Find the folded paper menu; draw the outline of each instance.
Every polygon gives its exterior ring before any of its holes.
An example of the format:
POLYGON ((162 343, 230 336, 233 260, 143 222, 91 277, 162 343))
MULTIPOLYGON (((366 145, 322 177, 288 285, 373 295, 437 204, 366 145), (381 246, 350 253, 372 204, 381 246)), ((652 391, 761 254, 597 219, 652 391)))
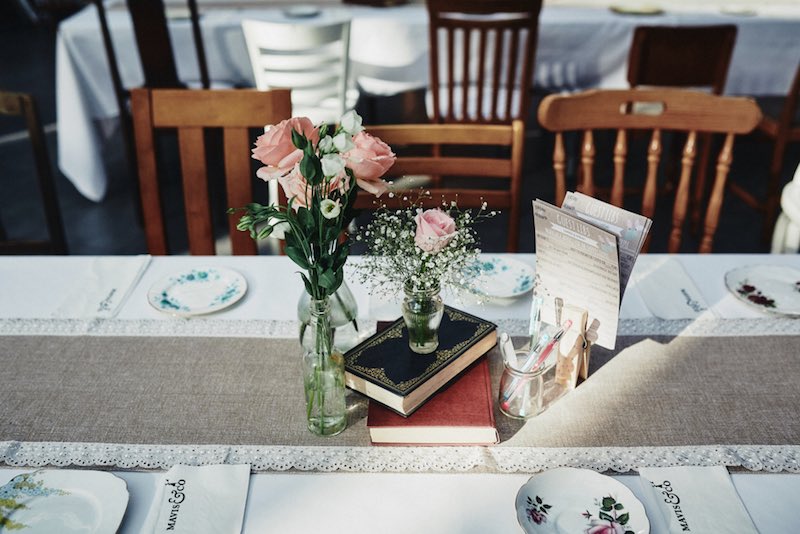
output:
POLYGON ((639 469, 644 491, 644 499, 653 534, 691 532, 697 534, 717 534, 722 533, 757 534, 758 532, 736 491, 725 467, 688 467, 646 468, 639 469))
POLYGON ((151 534, 166 532, 192 534, 237 534, 241 532, 249 484, 250 466, 245 464, 238 465, 220 465, 198 466, 175 465, 164 476, 157 487, 142 533, 151 534))
POLYGON ((597 344, 610 349, 614 349, 619 316, 620 298, 620 268, 616 237, 606 230, 585 222, 568 212, 537 199, 533 204, 536 247, 536 272, 534 294, 543 298, 542 321, 546 323, 557 324, 555 300, 559 298, 562 303, 587 309, 589 323, 597 322, 597 344))
POLYGON ((90 266, 79 279, 75 281, 66 297, 53 313, 54 318, 71 319, 111 318, 115 316, 146 269, 151 259, 149 255, 134 256, 100 257, 93 259, 90 266))

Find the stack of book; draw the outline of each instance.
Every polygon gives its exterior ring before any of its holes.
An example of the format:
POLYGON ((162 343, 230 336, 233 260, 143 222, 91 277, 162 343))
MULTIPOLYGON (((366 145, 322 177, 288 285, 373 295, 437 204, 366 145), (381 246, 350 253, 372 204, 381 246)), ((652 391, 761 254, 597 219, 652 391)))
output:
POLYGON ((403 321, 399 319, 377 334, 345 353, 346 384, 351 388, 371 398, 367 423, 373 443, 394 444, 489 444, 498 442, 494 421, 492 395, 486 358, 476 362, 496 344, 496 325, 447 305, 439 332, 439 346, 434 353, 427 355, 414 354, 408 347, 408 337, 403 321))

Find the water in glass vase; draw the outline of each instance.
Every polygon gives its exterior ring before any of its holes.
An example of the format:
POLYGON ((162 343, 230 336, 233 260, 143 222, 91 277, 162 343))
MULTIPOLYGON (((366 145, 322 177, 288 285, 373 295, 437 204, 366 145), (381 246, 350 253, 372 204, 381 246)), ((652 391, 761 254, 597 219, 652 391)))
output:
POLYGON ((435 351, 439 345, 438 330, 443 316, 444 306, 440 293, 440 286, 438 282, 426 288, 421 289, 413 285, 410 280, 404 284, 405 296, 402 306, 402 312, 405 324, 408 332, 409 346, 412 351, 419 354, 429 354, 435 351))
POLYGON ((330 321, 330 308, 328 299, 318 300, 311 299, 309 308, 310 316, 308 327, 309 333, 309 343, 304 345, 302 364, 306 405, 307 423, 309 430, 318 435, 331 436, 342 432, 346 426, 346 413, 344 367, 344 360, 341 354, 333 349, 330 321))

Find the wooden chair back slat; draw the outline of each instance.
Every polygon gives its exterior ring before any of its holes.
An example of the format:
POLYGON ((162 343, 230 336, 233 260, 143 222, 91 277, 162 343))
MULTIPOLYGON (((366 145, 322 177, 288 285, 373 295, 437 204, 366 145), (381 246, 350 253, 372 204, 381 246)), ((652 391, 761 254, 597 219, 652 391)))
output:
MULTIPOLYGON (((229 127, 224 132, 224 158, 227 199, 229 205, 235 207, 244 206, 254 200, 251 182, 252 169, 250 160, 242 157, 241 150, 243 146, 247 146, 252 143, 248 128, 229 127)), ((256 243, 248 233, 237 230, 238 221, 236 217, 229 217, 228 221, 231 240, 232 254, 237 255, 254 255, 258 253, 256 243)))
POLYGON ((627 138, 625 130, 621 129, 617 131, 617 135, 614 147, 613 161, 614 167, 614 175, 611 192, 611 203, 616 206, 622 206, 624 198, 624 180, 625 166, 627 155, 627 138))
MULTIPOLYGON (((152 254, 169 254, 159 189, 160 185, 153 132, 163 129, 177 129, 187 229, 190 254, 210 255, 216 253, 211 213, 204 133, 206 128, 222 128, 226 192, 228 205, 236 207, 245 205, 253 200, 250 150, 252 145, 248 129, 277 123, 291 116, 290 92, 286 90, 261 91, 249 90, 213 90, 137 89, 132 91, 132 108, 136 141, 140 188, 148 251, 152 254)), ((237 254, 252 254, 257 250, 247 234, 235 230, 237 214, 232 214, 228 224, 233 252, 237 254)))
POLYGON ((760 109, 752 99, 736 97, 723 97, 702 92, 679 89, 594 90, 570 95, 550 95, 543 100, 538 112, 539 123, 545 128, 557 133, 553 158, 557 200, 562 201, 566 190, 563 132, 584 131, 581 147, 582 192, 592 194, 594 186, 591 169, 595 158, 594 130, 618 130, 613 154, 615 169, 614 186, 617 203, 619 199, 619 178, 622 174, 626 150, 623 130, 653 130, 647 150, 647 173, 643 190, 641 213, 653 219, 655 215, 657 173, 662 151, 662 131, 686 132, 687 138, 682 154, 681 176, 676 190, 667 250, 672 253, 680 251, 682 231, 686 217, 690 188, 697 152, 698 138, 701 132, 725 134, 725 140, 717 161, 715 180, 707 207, 699 252, 711 252, 714 234, 718 225, 725 185, 733 157, 733 142, 735 135, 748 133, 754 129, 761 119, 760 109))
POLYGON ((36 179, 47 229, 48 239, 39 241, 22 240, 11 240, 0 224, 0 254, 68 254, 67 243, 50 159, 35 100, 31 95, 24 93, 0 92, 0 115, 24 118, 36 170, 36 179))
POLYGON ((529 106, 541 0, 505 0, 501 2, 487 2, 480 0, 464 0, 454 3, 448 0, 427 0, 429 18, 431 90, 433 94, 433 120, 437 122, 508 123, 515 119, 526 120, 529 106), (439 52, 440 45, 446 49, 445 56, 439 52), (487 64, 488 57, 492 57, 491 70, 487 64), (461 77, 457 76, 456 66, 461 69, 461 77), (495 49, 490 56, 488 48, 495 49), (460 103, 453 99, 459 95, 460 103), (462 86, 456 91, 455 85, 462 86))
MULTIPOLYGON (((423 189, 430 192, 430 198, 422 203, 431 206, 440 206, 442 202, 456 200, 461 208, 479 208, 486 201, 490 210, 508 211, 509 222, 506 247, 509 252, 516 251, 518 246, 524 129, 523 121, 514 121, 511 125, 431 124, 401 125, 378 125, 369 127, 368 131, 390 145, 399 154, 394 165, 387 173, 387 178, 417 175, 434 175, 442 177, 443 185, 432 184, 423 189), (477 147, 500 147, 503 153, 499 157, 471 155, 471 150, 477 147), (408 148, 433 147, 430 156, 403 155, 402 150, 408 148), (446 180, 456 176, 459 180, 458 187, 448 186, 446 180), (454 148, 459 148, 458 154, 450 155, 454 148), (480 183, 473 179, 474 186, 470 186, 470 178, 479 179, 480 183), (497 185, 488 185, 487 178, 497 185)), ((354 206, 358 209, 374 209, 382 204, 391 209, 405 207, 419 196, 419 189, 401 189, 394 187, 392 196, 384 195, 379 200, 362 193, 358 197, 354 206)))
POLYGON ((655 214, 655 210, 657 190, 657 181, 658 169, 662 153, 661 129, 655 128, 652 133, 647 151, 647 171, 645 185, 643 192, 642 214, 647 217, 652 219, 655 214))

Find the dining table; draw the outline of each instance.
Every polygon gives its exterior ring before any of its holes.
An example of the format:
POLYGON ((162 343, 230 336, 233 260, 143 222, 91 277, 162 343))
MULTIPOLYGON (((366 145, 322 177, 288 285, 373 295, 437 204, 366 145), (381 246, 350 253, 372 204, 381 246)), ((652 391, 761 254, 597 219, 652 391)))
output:
MULTIPOLYGON (((44 256, 0 257, 0 476, 4 481, 39 468, 104 470, 124 479, 130 496, 119 533, 140 533, 163 472, 175 465, 248 464, 251 472, 242 532, 437 532, 460 533, 520 532, 515 509, 515 495, 532 475, 557 467, 576 467, 609 474, 644 502, 644 487, 636 470, 647 467, 725 466, 737 492, 759 532, 793 532, 800 524, 800 420, 798 413, 800 318, 748 299, 732 283, 730 274, 778 268, 800 273, 798 255, 734 254, 646 254, 639 256, 622 300, 615 349, 592 348, 588 378, 542 413, 523 422, 506 417, 494 406, 500 444, 489 446, 372 446, 366 426, 367 398, 351 390, 347 395, 348 427, 335 437, 316 437, 305 428, 297 305, 304 288, 296 266, 286 256, 44 256), (167 279, 209 269, 229 269, 247 282, 240 300, 211 313, 177 317, 152 304, 167 279)), ((492 322, 519 342, 528 333, 531 291, 503 297, 446 291, 445 302, 492 322)), ((399 303, 390 295, 372 295, 352 270, 362 259, 352 255, 345 268, 345 279, 357 302, 360 338, 374 333, 377 322, 399 317, 399 303)), ((497 346, 487 354, 495 400, 503 363, 497 346)), ((489 255, 535 269, 534 254, 489 255)), ((660 513, 644 504, 648 515, 660 513)))
MULTIPOLYGON (((736 24, 738 32, 725 90, 728 95, 786 95, 800 55, 800 9, 790 0, 758 2, 752 0, 696 2, 681 0, 661 0, 656 11, 633 0, 545 0, 539 19, 539 31, 534 73, 534 86, 546 91, 572 91, 593 88, 626 88, 627 57, 634 29, 640 25, 684 26, 689 25, 736 24)), ((241 28, 244 18, 300 24, 320 24, 350 19, 350 85, 368 96, 389 96, 429 87, 429 64, 428 14, 423 1, 384 7, 343 3, 333 0, 315 2, 317 10, 304 9, 300 18, 280 2, 259 2, 243 0, 199 0, 201 29, 213 87, 254 87, 254 79, 241 28)), ((104 156, 118 127, 119 114, 95 8, 91 4, 59 25, 56 41, 56 101, 59 168, 83 196, 93 201, 102 201, 108 188, 109 177, 104 156)), ((122 0, 107 0, 108 21, 124 87, 142 86, 143 79, 130 18, 122 0)), ((167 0, 167 16, 179 77, 190 86, 199 86, 199 72, 187 9, 179 0, 167 0)))

